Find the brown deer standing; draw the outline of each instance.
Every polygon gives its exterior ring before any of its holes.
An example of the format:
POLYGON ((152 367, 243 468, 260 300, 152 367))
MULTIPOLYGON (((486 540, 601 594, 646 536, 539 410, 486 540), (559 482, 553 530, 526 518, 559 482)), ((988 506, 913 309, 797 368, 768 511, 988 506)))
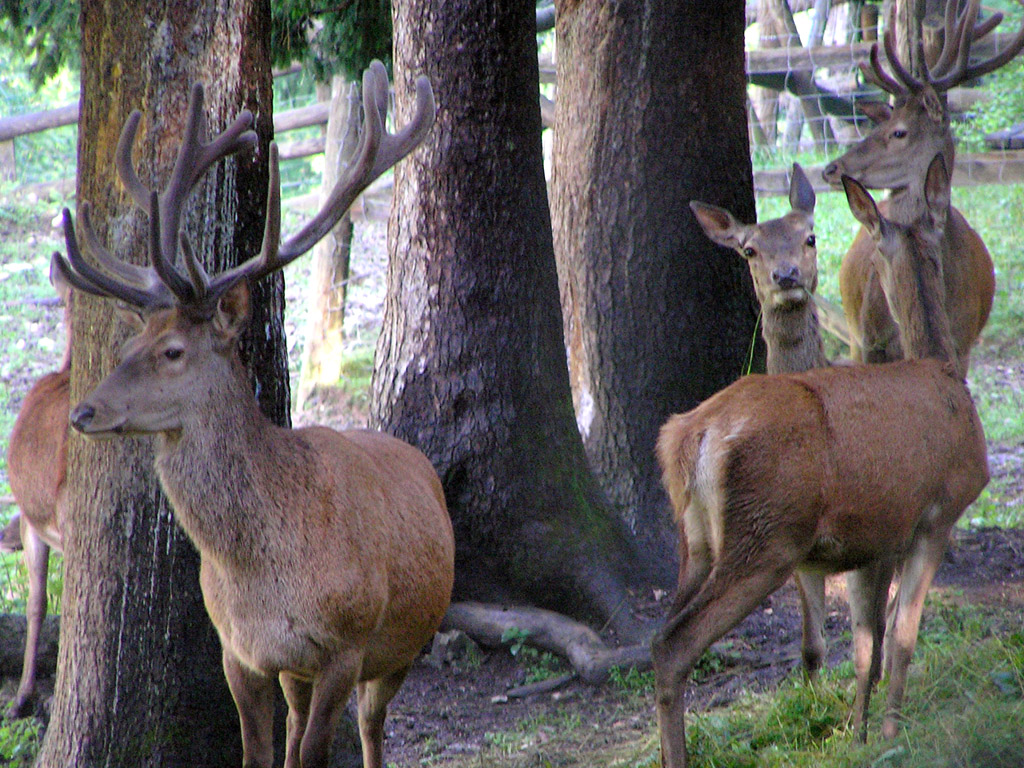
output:
POLYGON ((69 212, 64 211, 68 258, 58 260, 70 281, 82 290, 119 300, 140 310, 144 327, 128 346, 122 363, 71 411, 75 429, 93 438, 146 433, 157 435, 156 470, 178 520, 200 551, 203 599, 222 642, 224 670, 239 713, 245 765, 271 768, 273 697, 277 677, 288 703, 286 767, 322 768, 328 764, 331 741, 351 691, 356 688, 364 766, 381 768, 385 710, 423 645, 432 637, 449 603, 453 577, 454 540, 440 481, 426 457, 412 446, 382 433, 313 427, 291 430, 275 426, 260 413, 238 356, 237 341, 249 319, 249 280, 255 281, 297 258, 328 232, 362 189, 416 146, 432 123, 435 108, 427 79, 417 82, 417 111, 410 124, 394 136, 384 130, 389 87, 383 66, 376 61, 364 75, 364 130, 357 157, 320 212, 292 239, 279 243, 280 195, 276 147, 271 147, 267 224, 260 255, 219 276, 207 277, 178 228, 181 208, 193 183, 212 163, 254 139, 247 112, 213 142, 203 145, 202 90, 197 87, 190 102, 188 126, 170 184, 159 199, 142 186, 129 163, 137 116, 129 120, 118 148, 118 167, 126 186, 151 215, 150 270, 129 266, 104 251, 92 232, 85 203, 80 224, 85 248, 117 280, 92 267, 81 255, 69 212), (186 273, 174 266, 179 237, 186 273))
MULTIPOLYGON (((857 685, 852 718, 864 736, 870 693, 881 672, 883 633, 891 649, 887 654, 890 679, 882 736, 893 738, 926 593, 944 552, 951 528, 989 480, 984 436, 974 405, 949 350, 954 348, 941 296, 944 289, 934 252, 910 261, 933 265, 909 279, 897 269, 887 287, 900 295, 891 301, 906 348, 918 347, 911 328, 925 328, 930 348, 948 350, 945 359, 911 360, 881 365, 840 367, 742 379, 687 413, 671 417, 662 429, 657 448, 665 482, 688 553, 668 620, 652 645, 663 765, 672 768, 686 766, 684 682, 704 650, 741 620, 798 568, 828 572, 848 571, 857 685), (900 585, 887 634, 885 628, 886 599, 893 572, 900 562, 900 585)), ((884 244, 894 256, 938 240, 941 215, 932 212, 884 244)), ((948 201, 932 193, 938 177, 926 184, 926 204, 938 208, 948 201)))
POLYGON ((67 497, 65 492, 66 450, 70 406, 71 314, 71 289, 58 270, 51 265, 50 279, 65 304, 65 324, 68 340, 60 368, 37 381, 25 397, 10 436, 7 459, 10 484, 20 511, 17 516, 17 537, 13 530, 5 531, 0 549, 9 552, 21 547, 28 575, 28 595, 26 607, 26 639, 20 683, 7 715, 16 719, 29 713, 34 701, 38 647, 42 624, 47 612, 47 578, 50 549, 62 551, 62 535, 66 522, 67 497))
MULTIPOLYGON (((871 49, 871 66, 861 65, 865 78, 896 98, 894 109, 884 104, 858 104, 877 126, 871 134, 825 168, 823 176, 833 186, 840 187, 843 174, 857 179, 867 188, 893 190, 890 198, 879 205, 882 213, 892 220, 909 225, 921 216, 924 206, 921 186, 928 165, 937 153, 942 153, 947 169, 953 170, 955 149, 945 94, 952 87, 992 71, 1011 60, 1024 46, 1024 26, 1004 50, 983 62, 968 65, 971 43, 996 27, 1003 20, 1000 12, 975 27, 980 0, 971 0, 957 17, 958 2, 947 3, 943 50, 921 80, 913 76, 897 58, 893 36, 895 7, 884 37, 885 53, 894 74, 890 76, 880 65, 877 44, 871 49)), ((992 260, 981 239, 957 209, 950 207, 942 236, 944 240, 944 300, 962 373, 968 369, 970 349, 988 320, 995 286, 992 260)), ((886 302, 873 261, 874 242, 862 227, 843 260, 839 276, 842 301, 850 329, 852 356, 858 360, 875 363, 903 358, 904 351, 886 302)))
MULTIPOLYGON (((706 235, 717 244, 736 250, 747 262, 761 309, 760 323, 767 350, 767 373, 796 373, 829 366, 820 334, 818 314, 814 298, 818 280, 814 218, 815 194, 802 168, 794 162, 790 180, 789 199, 792 210, 783 217, 757 224, 743 225, 727 210, 694 200, 690 206, 706 235)), ((802 659, 808 674, 814 677, 824 661, 826 649, 824 630, 825 612, 825 574, 819 571, 797 568, 794 574, 800 595, 803 619, 802 632, 802 659)))

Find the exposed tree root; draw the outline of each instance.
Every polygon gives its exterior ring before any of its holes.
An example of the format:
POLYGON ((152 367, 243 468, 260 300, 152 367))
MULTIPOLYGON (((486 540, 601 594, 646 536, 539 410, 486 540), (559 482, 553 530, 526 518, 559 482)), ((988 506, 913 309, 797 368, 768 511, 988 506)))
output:
POLYGON ((614 667, 634 667, 643 671, 651 667, 650 649, 647 643, 616 648, 609 647, 594 630, 562 614, 540 608, 517 606, 503 606, 471 602, 460 602, 451 605, 442 624, 443 630, 459 629, 481 645, 494 648, 508 645, 507 634, 512 629, 518 633, 516 639, 532 647, 551 652, 565 658, 581 679, 590 684, 605 683, 614 667))

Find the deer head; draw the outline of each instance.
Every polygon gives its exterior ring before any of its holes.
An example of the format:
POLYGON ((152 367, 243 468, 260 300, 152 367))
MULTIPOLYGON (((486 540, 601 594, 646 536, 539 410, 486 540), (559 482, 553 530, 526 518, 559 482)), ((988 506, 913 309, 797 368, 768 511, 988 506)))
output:
POLYGON ((122 363, 72 413, 72 426, 92 437, 139 432, 166 432, 180 428, 199 396, 218 381, 234 380, 231 369, 238 367, 236 341, 249 320, 249 283, 287 266, 324 236, 370 183, 417 146, 432 123, 435 109, 428 79, 417 80, 417 111, 409 124, 393 135, 385 130, 389 83, 382 63, 374 62, 363 77, 364 129, 352 165, 340 179, 321 210, 290 239, 280 241, 280 182, 276 144, 270 144, 270 176, 266 219, 261 251, 249 260, 221 274, 209 277, 196 257, 186 236, 179 231, 182 209, 195 183, 215 161, 255 143, 251 113, 245 111, 223 132, 207 143, 202 87, 196 84, 191 94, 185 135, 168 185, 162 193, 146 189, 131 166, 130 152, 140 118, 137 112, 129 116, 118 144, 116 161, 119 176, 136 204, 149 214, 149 267, 139 267, 115 258, 100 243, 92 228, 88 203, 81 206, 77 233, 69 210, 63 211, 67 257, 54 253, 54 265, 74 287, 92 294, 115 299, 133 310, 140 333, 129 342, 122 363), (185 271, 178 265, 179 250, 185 271))
POLYGON ((941 152, 935 155, 929 165, 923 188, 925 211, 915 222, 905 225, 884 217, 865 186, 849 176, 843 176, 842 181, 851 211, 873 238, 876 248, 873 259, 890 312, 899 329, 906 358, 934 357, 959 363, 945 306, 944 259, 944 233, 949 209, 950 181, 941 152))
MULTIPOLYGON (((896 10, 894 5, 882 40, 892 75, 881 66, 877 43, 871 47, 870 64, 859 64, 865 79, 894 97, 896 106, 861 101, 857 106, 877 126, 867 137, 825 168, 822 176, 831 186, 841 187, 843 174, 854 177, 866 187, 874 189, 918 188, 935 153, 942 153, 947 168, 952 170, 955 153, 945 93, 952 87, 995 70, 1011 60, 1024 46, 1024 25, 1005 49, 986 60, 970 65, 969 60, 971 44, 1001 24, 1003 14, 995 13, 980 24, 976 24, 980 0, 970 0, 961 13, 957 14, 958 2, 946 3, 943 47, 936 60, 918 79, 897 57, 894 35, 896 10)), ((925 61, 922 42, 918 41, 920 61, 925 61)))
POLYGON ((813 231, 814 191, 802 168, 794 162, 789 193, 791 211, 782 217, 758 224, 742 224, 727 210, 694 200, 690 206, 707 236, 716 243, 737 251, 748 263, 758 299, 764 311, 792 309, 802 307, 811 301, 817 286, 817 265, 815 236, 813 231))

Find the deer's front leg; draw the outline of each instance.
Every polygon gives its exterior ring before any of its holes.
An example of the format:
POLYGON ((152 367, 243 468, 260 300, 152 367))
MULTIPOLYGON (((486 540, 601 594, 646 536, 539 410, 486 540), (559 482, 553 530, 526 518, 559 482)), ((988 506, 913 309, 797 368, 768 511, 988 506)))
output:
POLYGON ((239 715, 243 748, 243 768, 273 768, 273 714, 275 683, 274 678, 263 675, 243 665, 226 647, 222 656, 223 666, 229 687, 239 715))
POLYGON ((324 667, 314 681, 306 729, 301 746, 301 768, 328 768, 332 741, 345 707, 358 678, 361 662, 361 653, 356 649, 341 651, 324 667))

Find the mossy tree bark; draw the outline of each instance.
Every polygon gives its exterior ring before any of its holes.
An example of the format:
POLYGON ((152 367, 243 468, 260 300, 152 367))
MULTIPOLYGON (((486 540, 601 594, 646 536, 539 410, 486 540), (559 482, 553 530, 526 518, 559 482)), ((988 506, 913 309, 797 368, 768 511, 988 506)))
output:
MULTIPOLYGON (((198 555, 176 524, 156 480, 150 441, 133 438, 94 444, 72 435, 69 448, 69 492, 74 501, 65 541, 65 580, 58 675, 51 719, 39 763, 43 767, 94 766, 238 766, 241 756, 238 721, 220 666, 220 646, 204 608, 198 584, 198 555)), ((211 131, 221 130, 245 106, 255 112, 260 140, 256 151, 218 165, 197 188, 185 218, 192 242, 209 272, 218 271, 259 251, 266 197, 267 147, 272 130, 268 4, 259 1, 187 0, 170 4, 153 0, 82 0, 82 110, 79 127, 77 200, 91 202, 96 232, 116 256, 145 264, 147 216, 134 208, 114 172, 114 150, 122 126, 132 108, 145 114, 133 155, 142 182, 161 189, 166 184, 182 133, 189 90, 195 80, 206 84, 206 109, 211 131)), ((262 408, 280 424, 288 420, 288 379, 282 326, 283 286, 279 277, 255 288, 253 325, 244 349, 262 408)), ((76 402, 114 367, 117 349, 128 333, 115 319, 113 302, 83 296, 75 303, 72 402, 76 402)))
POLYGON ((629 0, 617 3, 583 0, 558 3, 558 93, 552 180, 552 214, 572 384, 588 458, 605 491, 667 583, 674 581, 676 535, 653 452, 658 430, 671 413, 687 410, 741 375, 754 345, 763 361, 763 347, 756 329, 757 305, 747 268, 741 259, 709 242, 687 206, 693 198, 726 207, 745 221, 755 221, 745 106, 746 98, 743 45, 744 3, 667 2, 663 0, 629 0))
POLYGON ((395 199, 389 229, 388 297, 373 379, 372 422, 420 447, 432 459, 442 478, 456 533, 456 599, 519 600, 584 617, 615 620, 625 632, 636 626, 623 606, 628 586, 646 581, 648 562, 638 557, 627 529, 610 511, 587 466, 572 412, 542 160, 534 4, 523 0, 453 3, 442 0, 410 0, 395 7, 395 75, 398 112, 409 113, 414 76, 429 75, 438 105, 437 120, 425 143, 396 169, 395 199))

